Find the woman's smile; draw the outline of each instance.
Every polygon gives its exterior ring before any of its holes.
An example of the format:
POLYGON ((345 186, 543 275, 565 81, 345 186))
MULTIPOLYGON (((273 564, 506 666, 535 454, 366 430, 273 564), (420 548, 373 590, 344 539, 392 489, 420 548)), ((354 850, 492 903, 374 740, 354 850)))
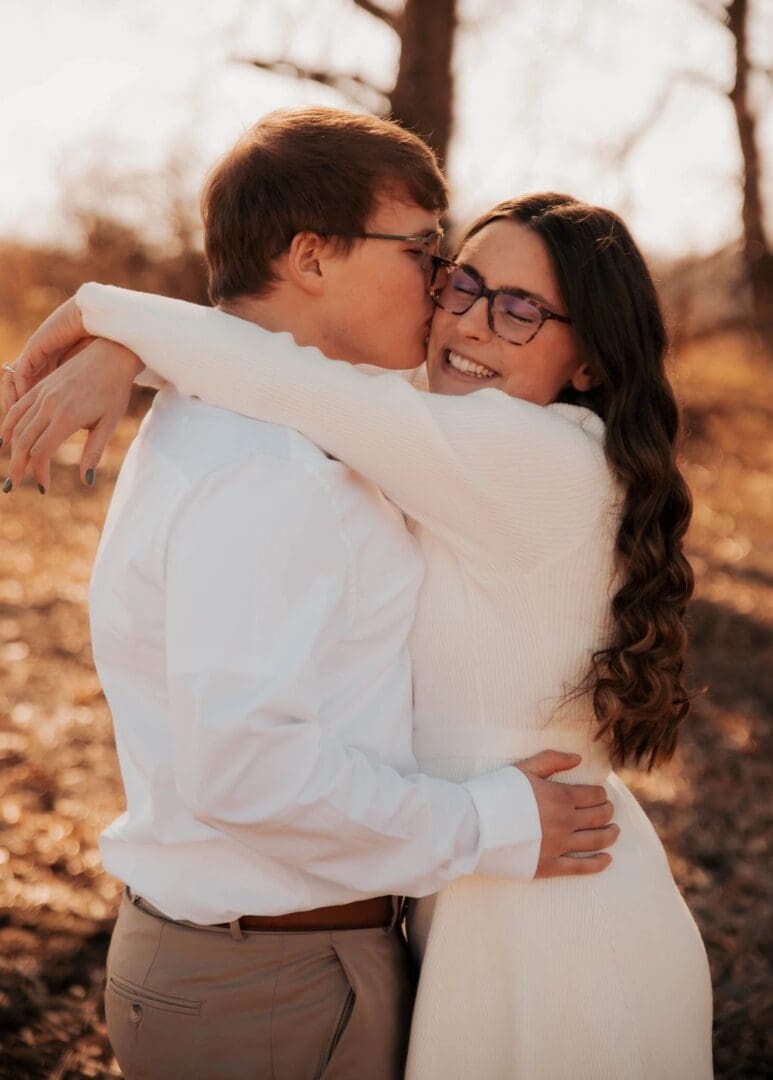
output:
POLYGON ((445 349, 443 355, 442 363, 444 370, 463 378, 467 381, 472 380, 480 382, 496 378, 499 373, 487 366, 455 350, 445 349))

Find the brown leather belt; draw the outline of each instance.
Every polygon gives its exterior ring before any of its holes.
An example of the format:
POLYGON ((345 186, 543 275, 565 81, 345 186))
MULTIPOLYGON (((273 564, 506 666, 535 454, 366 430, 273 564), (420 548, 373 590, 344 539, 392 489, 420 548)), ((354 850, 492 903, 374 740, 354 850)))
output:
POLYGON ((267 916, 245 915, 238 920, 242 930, 316 930, 325 931, 387 927, 393 922, 395 902, 391 896, 382 896, 352 903, 277 916, 267 916))

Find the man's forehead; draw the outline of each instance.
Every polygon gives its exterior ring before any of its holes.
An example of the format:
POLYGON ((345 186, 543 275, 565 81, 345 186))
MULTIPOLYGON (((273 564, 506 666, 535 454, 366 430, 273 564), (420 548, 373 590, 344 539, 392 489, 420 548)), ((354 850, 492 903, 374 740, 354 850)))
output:
POLYGON ((367 227, 369 231, 387 232, 415 236, 434 233, 438 230, 440 221, 439 214, 418 205, 409 199, 383 196, 378 199, 373 212, 368 220, 367 227))

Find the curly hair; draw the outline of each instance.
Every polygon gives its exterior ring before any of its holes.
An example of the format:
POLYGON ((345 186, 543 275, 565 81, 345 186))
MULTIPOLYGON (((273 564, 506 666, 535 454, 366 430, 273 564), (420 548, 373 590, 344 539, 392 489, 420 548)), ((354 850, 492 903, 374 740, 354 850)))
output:
POLYGON ((578 689, 592 691, 600 738, 607 737, 615 765, 633 762, 649 769, 674 755, 679 726, 689 712, 691 697, 686 688, 683 673, 686 644, 685 612, 695 579, 683 551, 683 539, 691 518, 692 499, 676 460, 680 436, 680 413, 664 367, 669 343, 653 278, 627 227, 615 213, 559 193, 541 193, 503 202, 474 222, 462 243, 496 220, 513 220, 538 233, 547 247, 581 352, 594 381, 591 391, 562 390, 557 400, 590 408, 606 422, 605 453, 612 470, 625 494, 615 546, 624 581, 612 601, 614 628, 612 643, 594 654, 587 681, 578 689))

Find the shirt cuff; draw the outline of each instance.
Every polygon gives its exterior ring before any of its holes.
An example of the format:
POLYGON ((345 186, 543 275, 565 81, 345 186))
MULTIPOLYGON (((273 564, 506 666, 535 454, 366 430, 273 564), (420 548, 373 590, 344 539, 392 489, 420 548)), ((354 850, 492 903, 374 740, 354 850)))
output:
POLYGON ((468 780, 465 784, 473 799, 479 817, 479 860, 475 873, 526 880, 531 880, 536 872, 542 840, 542 832, 537 802, 530 781, 522 771, 512 766, 468 780))

